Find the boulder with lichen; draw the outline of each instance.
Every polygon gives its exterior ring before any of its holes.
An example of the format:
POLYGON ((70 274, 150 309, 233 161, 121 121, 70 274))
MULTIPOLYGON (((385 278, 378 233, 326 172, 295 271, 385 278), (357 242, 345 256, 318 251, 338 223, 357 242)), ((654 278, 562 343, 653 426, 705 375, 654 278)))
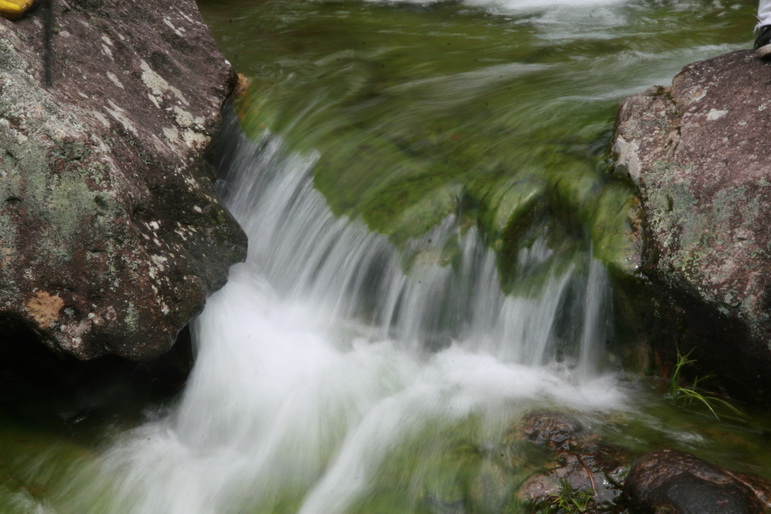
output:
POLYGON ((677 348, 683 353, 693 350, 699 373, 715 372, 718 376, 714 383, 739 396, 767 402, 771 391, 771 246, 771 158, 768 149, 771 100, 771 63, 759 60, 749 51, 738 51, 686 66, 674 79, 671 87, 656 87, 626 100, 619 111, 614 145, 616 170, 629 176, 637 185, 643 213, 643 248, 641 270, 656 291, 657 319, 653 340, 662 362, 673 361, 677 348))
POLYGON ((109 353, 136 360, 152 359, 168 350, 183 327, 202 310, 207 295, 225 283, 229 266, 245 258, 246 236, 215 195, 213 170, 203 157, 221 122, 221 108, 236 81, 230 65, 220 54, 192 0, 128 2, 114 0, 56 1, 49 50, 45 46, 45 7, 34 9, 17 22, 0 18, 0 300, 0 317, 31 327, 50 348, 87 360, 109 353), (46 87, 46 65, 50 65, 50 84, 46 87))

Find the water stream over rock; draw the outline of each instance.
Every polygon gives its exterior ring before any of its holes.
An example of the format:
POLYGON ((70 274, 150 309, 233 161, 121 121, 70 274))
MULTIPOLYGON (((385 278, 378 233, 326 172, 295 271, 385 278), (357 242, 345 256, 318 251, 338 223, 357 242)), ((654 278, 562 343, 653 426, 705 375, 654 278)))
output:
MULTIPOLYGON (((103 461, 116 488, 113 511, 189 513, 262 511, 343 512, 363 501, 355 510, 369 512, 368 496, 384 485, 378 477, 393 455, 414 444, 422 458, 400 463, 395 479, 415 481, 411 491, 389 490, 400 511, 419 510, 426 493, 444 502, 445 485, 433 490, 432 480, 463 481, 468 470, 442 471, 424 468, 431 459, 444 459, 460 434, 473 445, 494 444, 521 414, 540 406, 589 412, 621 408, 624 395, 614 376, 602 373, 603 319, 609 314, 603 300, 607 286, 601 266, 589 264, 590 273, 582 275, 571 267, 555 271, 541 289, 530 297, 512 297, 501 293, 494 257, 473 228, 463 232, 452 217, 408 245, 417 255, 406 273, 398 251, 384 236, 370 232, 358 221, 335 217, 309 180, 317 157, 289 153, 280 139, 267 133, 257 144, 241 139, 229 176, 230 206, 252 240, 248 262, 234 270, 229 285, 214 296, 195 328, 198 360, 181 405, 174 414, 140 428, 108 452, 103 461), (556 329, 560 324, 577 325, 578 339, 560 342, 556 329), (448 432, 451 441, 433 441, 435 433, 448 432)), ((520 254, 518 265, 524 268, 543 262, 551 252, 543 242, 520 254)), ((514 477, 500 492, 507 501, 517 482, 514 477)))
MULTIPOLYGON (((197 363, 180 401, 145 411, 144 420, 103 422, 86 443, 67 442, 9 457, 8 478, 0 483, 0 504, 10 512, 188 513, 299 512, 313 514, 345 512, 518 512, 525 507, 516 489, 544 463, 544 456, 511 436, 522 417, 536 410, 569 411, 587 425, 636 452, 667 445, 682 448, 762 474, 771 471, 761 420, 713 423, 708 412, 678 409, 624 374, 612 347, 619 324, 608 274, 629 272, 628 217, 632 193, 627 183, 607 175, 603 162, 616 104, 622 97, 669 78, 682 64, 746 44, 752 23, 747 6, 697 2, 596 1, 337 2, 236 0, 199 3, 225 51, 254 82, 240 111, 246 136, 233 126, 227 138, 221 190, 250 239, 248 262, 233 268, 228 285, 212 298, 194 328, 197 363)), ((13 439, 16 427, 2 428, 13 439)))

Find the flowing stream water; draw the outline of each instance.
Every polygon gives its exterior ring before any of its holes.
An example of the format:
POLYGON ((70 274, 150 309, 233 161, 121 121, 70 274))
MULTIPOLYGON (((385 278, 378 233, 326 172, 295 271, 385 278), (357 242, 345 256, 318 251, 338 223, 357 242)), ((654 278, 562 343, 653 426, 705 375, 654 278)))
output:
POLYGON ((593 428, 637 451, 664 446, 684 448, 723 464, 771 475, 771 457, 764 451, 763 421, 711 421, 709 412, 678 408, 623 371, 620 340, 629 341, 607 276, 635 266, 625 237, 632 188, 608 174, 605 160, 617 102, 654 84, 665 84, 686 63, 749 45, 753 23, 751 4, 713 1, 525 0, 410 1, 208 0, 199 4, 226 54, 253 83, 226 133, 221 170, 223 196, 250 238, 247 263, 233 267, 228 285, 214 295, 194 327, 196 366, 180 400, 145 409, 143 421, 111 421, 90 429, 89 443, 53 442, 49 433, 35 447, 26 439, 10 475, 26 487, 0 482, 0 505, 8 512, 174 513, 515 512, 522 508, 514 492, 540 461, 506 439, 524 414, 537 410, 569 411, 593 428))

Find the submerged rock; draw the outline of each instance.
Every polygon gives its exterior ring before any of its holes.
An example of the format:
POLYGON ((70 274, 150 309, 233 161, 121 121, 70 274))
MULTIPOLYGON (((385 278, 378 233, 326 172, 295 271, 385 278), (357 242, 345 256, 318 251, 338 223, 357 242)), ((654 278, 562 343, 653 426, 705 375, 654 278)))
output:
POLYGON ((533 474, 521 485, 517 494, 520 500, 529 504, 534 511, 547 510, 554 507, 561 508, 569 504, 581 511, 587 511, 592 505, 595 509, 617 511, 616 502, 621 494, 621 482, 629 467, 631 460, 629 452, 622 448, 605 442, 599 435, 583 427, 579 421, 566 414, 547 412, 534 412, 524 418, 520 431, 525 439, 538 446, 547 449, 551 455, 549 463, 544 467, 544 471, 533 474))
POLYGON ((246 236, 214 195, 212 169, 202 158, 221 121, 221 107, 233 88, 236 75, 217 49, 192 0, 127 2, 115 0, 79 2, 59 0, 55 5, 50 68, 46 72, 43 21, 47 9, 39 7, 17 22, 0 19, 0 284, 0 312, 5 318, 19 320, 37 333, 48 346, 86 360, 110 353, 134 360, 149 360, 168 350, 183 327, 202 310, 206 295, 225 283, 229 266, 245 258, 246 236))
POLYGON ((663 512, 713 514, 746 514, 767 512, 771 507, 769 500, 771 493, 771 483, 756 476, 732 472, 721 469, 686 452, 666 449, 649 453, 640 458, 632 467, 625 483, 624 492, 632 512, 646 513, 663 512))
POLYGON ((771 162, 768 149, 768 134, 771 129, 771 119, 765 111, 771 107, 771 64, 759 60, 749 51, 740 51, 686 66, 675 78, 671 87, 656 87, 625 101, 619 112, 614 146, 617 170, 630 176, 637 184, 644 214, 642 270, 658 292, 659 333, 654 336, 666 361, 673 359, 675 343, 683 353, 695 348, 693 356, 702 368, 719 374, 723 385, 733 393, 768 402, 771 385, 771 287, 771 162))

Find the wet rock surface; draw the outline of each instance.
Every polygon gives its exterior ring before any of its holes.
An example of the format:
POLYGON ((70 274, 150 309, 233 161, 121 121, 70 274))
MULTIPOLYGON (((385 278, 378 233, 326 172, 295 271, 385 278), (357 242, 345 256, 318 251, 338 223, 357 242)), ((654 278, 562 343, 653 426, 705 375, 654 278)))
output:
POLYGON ((50 86, 45 88, 44 7, 38 7, 16 22, 0 19, 0 284, 0 315, 27 325, 51 348, 87 360, 111 353, 134 360, 149 360, 169 350, 181 329, 202 309, 207 295, 225 283, 229 266, 245 257, 246 237, 214 195, 212 167, 202 158, 221 121, 221 108, 236 80, 231 67, 218 51, 192 0, 165 3, 155 0, 140 2, 59 0, 55 4, 50 61, 50 86))
POLYGON ((771 119, 766 112, 771 106, 771 63, 760 61, 749 51, 740 51, 688 65, 674 78, 672 86, 653 88, 626 101, 619 112, 614 146, 617 171, 628 175, 637 184, 643 211, 643 240, 642 270, 657 291, 658 332, 653 339, 662 345, 657 349, 665 362, 674 360, 675 343, 683 353, 695 348, 692 356, 703 369, 697 372, 716 372, 728 392, 767 404, 771 391, 771 345, 771 225, 771 165, 767 135, 771 129, 771 119))
POLYGON ((686 452, 666 449, 653 452, 645 455, 635 462, 628 475, 624 492, 631 511, 639 513, 654 513, 663 512, 703 514, 743 514, 767 512, 771 507, 771 483, 757 476, 723 470, 686 452))
POLYGON ((534 412, 525 417, 520 430, 525 439, 550 451, 551 458, 544 471, 531 475, 522 485, 517 493, 519 498, 532 506, 536 512, 540 509, 573 507, 574 511, 601 510, 620 511, 616 504, 622 492, 621 484, 631 462, 631 457, 625 449, 607 443, 597 434, 583 427, 579 421, 566 414, 547 412, 534 412))

